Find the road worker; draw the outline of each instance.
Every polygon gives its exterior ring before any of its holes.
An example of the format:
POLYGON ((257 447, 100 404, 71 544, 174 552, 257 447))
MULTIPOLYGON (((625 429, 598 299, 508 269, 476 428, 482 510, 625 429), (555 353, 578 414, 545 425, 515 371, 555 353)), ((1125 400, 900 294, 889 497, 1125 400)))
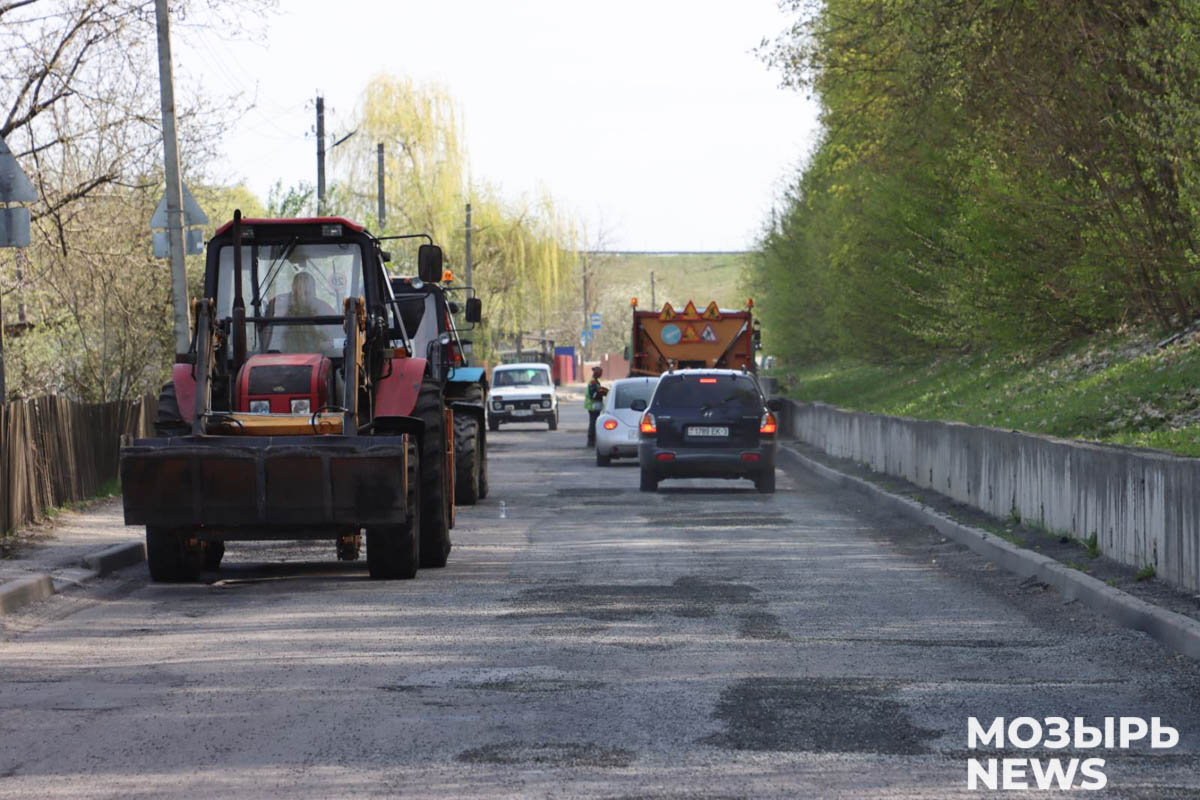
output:
POLYGON ((587 437, 587 447, 594 447, 596 439, 596 425, 597 419, 603 407, 604 399, 609 390, 601 385, 602 368, 596 365, 592 370, 592 379, 587 385, 584 402, 584 406, 589 415, 589 421, 587 437))

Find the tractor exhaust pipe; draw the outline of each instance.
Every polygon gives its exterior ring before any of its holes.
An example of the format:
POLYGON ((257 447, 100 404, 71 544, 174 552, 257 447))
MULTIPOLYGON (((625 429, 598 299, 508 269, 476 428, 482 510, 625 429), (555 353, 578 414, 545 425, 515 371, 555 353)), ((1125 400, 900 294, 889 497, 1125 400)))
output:
POLYGON ((236 378, 247 358, 246 316, 243 292, 242 267, 241 223, 242 215, 239 208, 234 213, 232 232, 233 244, 233 261, 234 295, 232 309, 232 329, 233 363, 232 375, 236 378))

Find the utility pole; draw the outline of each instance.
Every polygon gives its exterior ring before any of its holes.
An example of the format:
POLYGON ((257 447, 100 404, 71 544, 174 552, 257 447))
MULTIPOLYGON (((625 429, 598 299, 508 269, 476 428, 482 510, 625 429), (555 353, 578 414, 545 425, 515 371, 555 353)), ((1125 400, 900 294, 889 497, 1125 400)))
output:
POLYGON ((467 286, 472 286, 472 262, 471 239, 472 228, 471 223, 471 204, 467 203, 465 207, 465 280, 467 286))
POLYGON ((5 370, 4 347, 5 330, 4 329, 4 317, 2 303, 3 292, 0 292, 0 407, 4 406, 6 402, 6 379, 5 370))
POLYGON ((317 212, 318 216, 323 216, 325 209, 325 142, 324 119, 324 99, 319 94, 316 98, 316 113, 317 117, 316 124, 317 148, 317 189, 318 203, 317 212))
POLYGON ((657 309, 657 306, 655 296, 655 275, 654 271, 650 271, 650 276, 651 302, 650 309, 657 309))
POLYGON ((377 144, 377 175, 378 217, 379 233, 383 234, 386 227, 385 173, 384 162, 384 144, 381 142, 377 144))
POLYGON ((172 278, 172 293, 174 308, 175 350, 177 357, 188 352, 190 338, 186 272, 184 256, 182 197, 173 88, 173 72, 171 54, 167 0, 156 0, 157 34, 166 190, 167 227, 172 278))
MULTIPOLYGON (((586 338, 590 333, 589 324, 589 260, 586 254, 582 264, 582 297, 583 301, 582 312, 582 330, 586 338)), ((583 345, 586 361, 586 356, 590 354, 591 349, 590 342, 590 338, 588 338, 587 343, 583 345)))

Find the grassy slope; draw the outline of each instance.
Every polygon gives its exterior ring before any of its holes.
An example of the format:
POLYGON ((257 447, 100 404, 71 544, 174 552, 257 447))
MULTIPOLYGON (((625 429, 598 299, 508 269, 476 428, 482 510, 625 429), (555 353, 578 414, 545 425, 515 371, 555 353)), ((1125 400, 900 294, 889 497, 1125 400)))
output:
POLYGON ((691 298, 700 307, 715 299, 721 307, 741 308, 746 298, 738 291, 738 283, 748 254, 734 253, 702 253, 697 254, 617 254, 605 256, 605 263, 601 268, 603 280, 627 288, 628 295, 638 297, 641 308, 650 309, 650 271, 655 272, 656 300, 659 305, 668 300, 680 308, 691 298))
POLYGON ((1038 358, 1020 354, 981 354, 941 359, 931 364, 869 365, 844 361, 806 366, 787 377, 792 398, 816 400, 847 408, 923 418, 941 419, 1097 441, 1151 447, 1200 457, 1200 334, 1159 350, 1152 333, 1137 333, 1082 343, 1065 353, 1038 358))

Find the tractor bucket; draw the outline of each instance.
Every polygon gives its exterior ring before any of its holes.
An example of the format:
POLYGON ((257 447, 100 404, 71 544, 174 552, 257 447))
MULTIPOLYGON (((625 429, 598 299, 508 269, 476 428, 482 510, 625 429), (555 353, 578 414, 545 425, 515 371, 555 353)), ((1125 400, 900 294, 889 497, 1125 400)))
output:
POLYGON ((377 437, 251 436, 194 436, 142 439, 120 449, 120 471, 126 524, 177 527, 244 527, 267 528, 358 527, 399 525, 406 522, 407 436, 377 437))

